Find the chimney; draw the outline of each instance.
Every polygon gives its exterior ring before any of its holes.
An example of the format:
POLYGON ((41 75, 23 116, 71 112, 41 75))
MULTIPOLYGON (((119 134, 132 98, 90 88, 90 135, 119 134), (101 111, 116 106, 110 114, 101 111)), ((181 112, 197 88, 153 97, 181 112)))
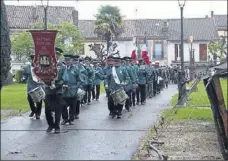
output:
POLYGON ((168 23, 169 22, 165 21, 163 23, 162 30, 163 34, 164 33, 168 32, 168 23))
POLYGON ((72 12, 73 24, 75 24, 78 28, 78 11, 77 10, 73 10, 72 12))
POLYGON ((214 11, 211 11, 211 18, 214 17, 214 11))

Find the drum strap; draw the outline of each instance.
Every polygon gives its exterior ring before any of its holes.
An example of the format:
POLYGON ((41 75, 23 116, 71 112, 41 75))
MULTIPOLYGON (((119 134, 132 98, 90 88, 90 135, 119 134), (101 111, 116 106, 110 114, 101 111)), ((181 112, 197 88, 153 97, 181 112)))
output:
POLYGON ((38 80, 34 72, 33 71, 34 67, 30 66, 31 68, 30 67, 31 71, 31 74, 33 81, 38 82, 38 80))
POLYGON ((120 84, 120 81, 117 74, 116 69, 113 65, 112 69, 112 73, 114 80, 116 84, 120 84))

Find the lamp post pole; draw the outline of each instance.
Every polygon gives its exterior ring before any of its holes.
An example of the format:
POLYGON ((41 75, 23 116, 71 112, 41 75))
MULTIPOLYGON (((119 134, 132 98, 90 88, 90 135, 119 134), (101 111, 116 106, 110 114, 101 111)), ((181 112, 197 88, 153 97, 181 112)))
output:
POLYGON ((45 6, 44 9, 44 30, 47 30, 47 6, 45 6))
POLYGON ((47 25, 47 12, 49 4, 49 0, 45 1, 47 2, 46 5, 43 5, 43 0, 41 0, 42 5, 44 8, 44 30, 47 30, 48 26, 47 25))
POLYGON ((178 84, 179 93, 178 102, 179 105, 184 105, 186 102, 186 83, 185 78, 184 61, 184 38, 183 21, 183 11, 185 4, 185 0, 182 2, 179 0, 178 0, 180 8, 181 16, 181 44, 180 48, 181 52, 180 54, 181 58, 181 69, 178 74, 179 74, 178 79, 179 79, 178 84))
POLYGON ((189 64, 190 70, 190 80, 193 80, 193 62, 194 64, 193 59, 193 36, 191 36, 189 37, 190 45, 190 66, 189 64))
POLYGON ((184 50, 183 52, 184 46, 184 41, 183 43, 184 39, 183 26, 183 11, 184 5, 182 5, 181 7, 180 5, 181 15, 181 71, 184 72, 184 50))

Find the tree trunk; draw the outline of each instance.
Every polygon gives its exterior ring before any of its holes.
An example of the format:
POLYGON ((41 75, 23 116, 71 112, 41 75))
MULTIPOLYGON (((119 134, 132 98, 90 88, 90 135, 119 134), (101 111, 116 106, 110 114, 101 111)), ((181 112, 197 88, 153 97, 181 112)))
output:
POLYGON ((8 73, 10 69, 11 63, 10 65, 11 57, 10 59, 11 51, 11 46, 9 34, 9 30, 8 25, 6 11, 5 5, 3 1, 1 1, 1 53, 0 57, 1 61, 1 74, 0 89, 2 88, 3 82, 7 79, 8 73))

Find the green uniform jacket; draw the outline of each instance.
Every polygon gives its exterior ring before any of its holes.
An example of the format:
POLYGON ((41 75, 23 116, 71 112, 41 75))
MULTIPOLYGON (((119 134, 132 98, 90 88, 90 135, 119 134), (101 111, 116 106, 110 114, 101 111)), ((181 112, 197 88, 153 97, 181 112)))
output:
POLYGON ((92 85, 95 77, 95 74, 93 68, 89 66, 85 66, 86 73, 85 82, 86 85, 92 85))
POLYGON ((116 72, 121 84, 117 84, 114 79, 112 73, 112 68, 107 68, 106 73, 106 78, 105 82, 107 82, 108 87, 108 91, 113 92, 125 86, 122 84, 125 83, 129 81, 130 79, 127 72, 126 71, 123 67, 114 67, 116 68, 116 72))
POLYGON ((147 84, 147 80, 149 72, 148 74, 148 68, 147 67, 143 68, 142 68, 141 64, 138 69, 138 73, 137 71, 138 75, 138 84, 143 85, 147 84))
POLYGON ((69 86, 67 88, 63 88, 63 97, 69 97, 67 98, 77 97, 77 91, 79 87, 82 87, 83 81, 84 81, 81 74, 80 75, 80 71, 78 67, 71 65, 70 67, 66 68, 63 75, 64 85, 65 85, 69 86))
POLYGON ((28 91, 32 90, 37 87, 43 85, 41 84, 36 82, 32 79, 31 70, 31 65, 27 65, 24 70, 23 73, 23 77, 24 75, 27 81, 27 92, 30 92, 28 91))
POLYGON ((134 68, 130 65, 126 66, 125 67, 125 68, 129 76, 130 80, 128 84, 125 88, 126 91, 132 90, 133 88, 133 84, 137 83, 136 82, 136 77, 134 73, 134 68))

